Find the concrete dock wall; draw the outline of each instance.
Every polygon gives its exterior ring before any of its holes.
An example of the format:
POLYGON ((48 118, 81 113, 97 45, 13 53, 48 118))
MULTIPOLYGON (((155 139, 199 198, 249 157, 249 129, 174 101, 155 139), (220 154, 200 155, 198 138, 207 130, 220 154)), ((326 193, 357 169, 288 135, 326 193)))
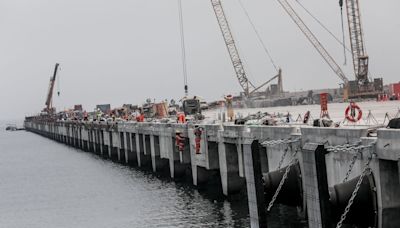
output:
POLYGON ((400 130, 379 129, 376 136, 371 136, 367 128, 322 128, 291 126, 250 126, 173 124, 124 122, 114 123, 55 122, 31 121, 25 123, 25 128, 30 131, 86 151, 89 151, 114 161, 150 170, 171 177, 172 179, 181 178, 191 179, 194 186, 207 187, 218 185, 224 195, 228 196, 239 193, 247 193, 251 227, 266 227, 268 215, 266 208, 270 202, 264 198, 264 177, 278 170, 298 164, 301 183, 302 205, 296 205, 308 220, 309 227, 332 227, 332 210, 327 206, 330 197, 328 189, 338 186, 348 180, 359 177, 364 172, 366 163, 376 186, 372 191, 376 191, 376 227, 400 227, 400 221, 400 168, 400 130), (183 137, 184 146, 181 152, 176 145, 177 132, 183 137), (357 149, 342 149, 346 144, 357 149), (201 136, 194 133, 201 128, 201 136), (356 146, 365 146, 358 150, 356 146))

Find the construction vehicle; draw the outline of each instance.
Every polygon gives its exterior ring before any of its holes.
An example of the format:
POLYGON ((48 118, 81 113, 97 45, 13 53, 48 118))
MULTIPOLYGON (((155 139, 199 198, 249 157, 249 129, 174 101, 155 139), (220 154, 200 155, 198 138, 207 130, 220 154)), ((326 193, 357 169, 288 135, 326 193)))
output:
MULTIPOLYGON (((383 83, 382 79, 375 79, 371 81, 368 76, 368 57, 366 54, 363 36, 358 0, 346 0, 347 14, 350 36, 351 50, 353 61, 355 77, 355 80, 350 81, 341 68, 315 36, 303 21, 287 0, 278 0, 278 1, 287 13, 319 53, 335 73, 343 82, 344 94, 343 93, 344 100, 355 98, 368 98, 375 97, 383 91, 383 83)), ((339 4, 342 7, 344 1, 340 0, 339 4)))
MULTIPOLYGON (((46 105, 44 109, 41 111, 48 115, 54 115, 56 112, 55 108, 52 105, 53 97, 53 93, 55 85, 56 78, 59 68, 59 63, 56 63, 55 66, 53 75, 50 79, 49 87, 46 99, 45 105, 46 105)), ((60 95, 60 92, 58 92, 58 95, 60 95)))
POLYGON ((147 99, 145 104, 143 104, 142 108, 142 112, 145 118, 150 119, 160 119, 165 118, 169 115, 168 112, 168 106, 166 102, 154 103, 150 98, 148 99, 147 99))
POLYGON ((191 98, 189 97, 185 97, 181 99, 182 106, 182 110, 186 116, 193 115, 201 114, 201 101, 199 97, 195 96, 191 98))
POLYGON ((222 5, 221 0, 211 0, 211 3, 219 25, 223 37, 232 63, 239 83, 243 90, 246 97, 250 97, 253 94, 258 91, 269 83, 274 79, 278 78, 278 83, 279 93, 283 93, 282 82, 282 72, 279 68, 277 75, 272 78, 259 86, 255 86, 252 82, 250 82, 247 76, 234 39, 222 5))
POLYGON ((185 120, 183 122, 191 121, 195 121, 195 122, 199 121, 204 120, 205 116, 202 114, 202 110, 201 105, 202 100, 200 97, 196 96, 191 97, 185 96, 180 101, 182 105, 180 109, 182 111, 177 113, 178 120, 178 122, 181 117, 185 120))
MULTIPOLYGON (((369 77, 369 57, 366 52, 363 29, 361 22, 361 18, 359 2, 358 0, 345 0, 346 4, 348 24, 349 32, 354 71, 355 77, 355 81, 350 81, 349 88, 349 92, 350 98, 362 98, 375 97, 383 92, 383 82, 382 78, 376 78, 372 80, 369 77)), ((339 4, 342 10, 343 4, 343 0, 339 0, 339 4)))
POLYGON ((146 98, 146 103, 143 104, 142 109, 142 114, 143 114, 145 118, 155 118, 156 115, 155 104, 149 97, 147 100, 146 98))
POLYGON ((102 112, 102 113, 109 114, 111 110, 111 104, 98 104, 100 105, 96 105, 96 109, 94 109, 102 112))

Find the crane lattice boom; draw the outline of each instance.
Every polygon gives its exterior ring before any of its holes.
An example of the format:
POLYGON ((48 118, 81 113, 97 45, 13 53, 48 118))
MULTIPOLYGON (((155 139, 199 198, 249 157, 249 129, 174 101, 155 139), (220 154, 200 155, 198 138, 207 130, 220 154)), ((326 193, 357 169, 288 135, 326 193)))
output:
POLYGON ((362 27, 360 11, 359 4, 359 0, 346 0, 346 5, 348 22, 350 39, 352 54, 354 70, 356 79, 360 84, 364 84, 368 83, 368 61, 369 59, 366 53, 364 42, 362 27))
POLYGON ((52 105, 52 100, 54 87, 55 85, 56 77, 58 70, 59 65, 60 64, 56 63, 53 75, 50 79, 50 82, 48 91, 45 104, 46 106, 45 111, 49 113, 53 110, 52 105))
POLYGON ((294 10, 290 4, 285 0, 278 0, 278 1, 296 24, 307 38, 320 54, 331 68, 339 77, 344 83, 346 85, 347 85, 349 81, 343 71, 340 67, 327 51, 307 26, 299 16, 294 10))
POLYGON ((246 75, 243 64, 240 57, 230 28, 225 14, 220 0, 211 0, 215 15, 216 15, 218 22, 220 28, 227 48, 234 68, 237 78, 246 95, 249 95, 250 86, 254 87, 249 81, 246 75))

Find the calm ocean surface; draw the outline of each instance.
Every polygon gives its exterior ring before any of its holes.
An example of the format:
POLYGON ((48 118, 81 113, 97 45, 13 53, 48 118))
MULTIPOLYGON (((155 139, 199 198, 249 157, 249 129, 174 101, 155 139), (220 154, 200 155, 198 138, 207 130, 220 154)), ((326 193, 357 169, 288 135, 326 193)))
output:
MULTIPOLYGON (((25 131, 11 132, 4 131, 5 125, 0 123, 0 227, 12 228, 17 227, 41 228, 54 227, 105 227, 109 228, 114 227, 128 228, 135 227, 249 227, 248 210, 245 197, 229 201, 221 197, 211 196, 207 193, 197 190, 186 183, 176 183, 170 180, 159 178, 149 172, 141 171, 108 161, 89 153, 78 150, 25 131)), ((270 227, 298 227, 289 221, 292 216, 285 211, 268 216, 272 223, 270 227)))

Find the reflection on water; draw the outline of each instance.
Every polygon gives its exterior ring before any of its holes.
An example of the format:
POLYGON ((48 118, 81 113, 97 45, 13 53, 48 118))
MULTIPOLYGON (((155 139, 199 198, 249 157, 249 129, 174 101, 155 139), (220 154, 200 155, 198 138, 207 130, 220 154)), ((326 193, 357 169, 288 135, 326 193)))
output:
MULTIPOLYGON (((80 151, 27 132, 6 132, 0 129, 0 221, 1 227, 104 227, 245 227, 249 227, 249 218, 246 197, 241 195, 229 201, 219 195, 211 194, 204 190, 196 190, 189 184, 157 177, 150 172, 141 171, 108 161, 91 154, 80 151)), ((268 218, 270 222, 270 227, 300 227, 295 219, 297 212, 280 207, 276 207, 268 218)))
POLYGON ((247 227, 249 223, 247 204, 245 200, 236 200, 232 202, 207 196, 184 183, 176 183, 172 181, 159 179, 152 174, 130 168, 101 159, 95 156, 57 143, 33 134, 25 132, 5 132, 1 129, 0 134, 0 223, 2 227, 247 227))

